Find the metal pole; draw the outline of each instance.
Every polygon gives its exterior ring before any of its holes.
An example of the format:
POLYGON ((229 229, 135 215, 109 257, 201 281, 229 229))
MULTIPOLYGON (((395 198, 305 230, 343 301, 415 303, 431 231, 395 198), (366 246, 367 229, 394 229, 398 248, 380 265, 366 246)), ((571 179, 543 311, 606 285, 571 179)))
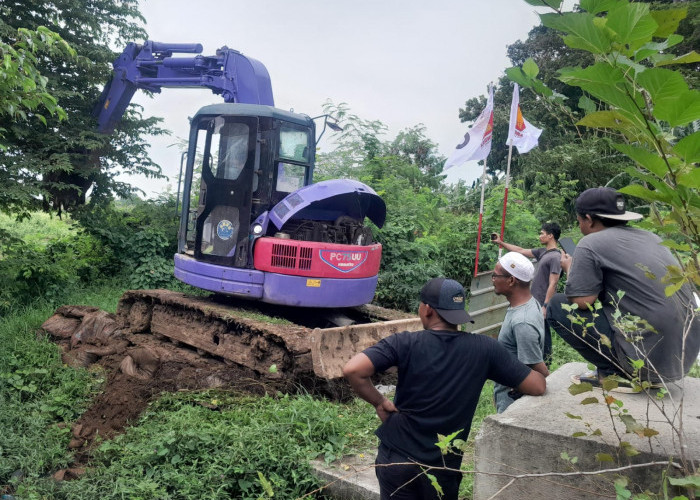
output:
POLYGON ((183 165, 185 159, 187 155, 187 151, 185 151, 181 153, 180 170, 178 180, 178 186, 176 202, 176 215, 180 216, 179 211, 180 193, 182 177, 183 165))
MULTIPOLYGON (((506 176, 505 181, 505 188, 503 205, 502 220, 500 235, 500 239, 502 240, 504 235, 505 224, 507 207, 508 194, 509 184, 510 170, 512 155, 512 138, 509 142, 509 148, 507 166, 506 176)), ((499 251, 498 256, 500 259, 502 252, 502 247, 499 246, 499 251)))
POLYGON ((481 191, 480 204, 479 215, 478 230, 475 261, 474 277, 476 277, 478 273, 479 256, 482 227, 483 215, 484 207, 485 187, 487 168, 487 161, 488 160, 484 159, 484 163, 483 170, 481 178, 481 191))

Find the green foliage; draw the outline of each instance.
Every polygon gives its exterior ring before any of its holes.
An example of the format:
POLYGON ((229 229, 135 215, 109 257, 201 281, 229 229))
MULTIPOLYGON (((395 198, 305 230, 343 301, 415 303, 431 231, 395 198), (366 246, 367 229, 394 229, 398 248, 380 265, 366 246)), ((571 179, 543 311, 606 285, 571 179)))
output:
POLYGON ((70 461, 67 445, 70 438, 70 424, 84 408, 92 389, 100 380, 83 370, 76 370, 62 364, 58 348, 46 339, 36 339, 35 329, 54 311, 49 307, 22 310, 4 315, 0 321, 0 382, 0 427, 4 430, 0 434, 0 484, 7 484, 11 474, 20 469, 27 478, 37 478, 46 474, 58 467, 65 467, 70 461))
POLYGON ((175 200, 173 196, 159 200, 145 201, 134 198, 117 205, 112 203, 95 206, 88 206, 76 211, 75 216, 86 234, 100 242, 109 258, 108 263, 104 271, 110 274, 122 274, 128 277, 129 286, 133 288, 154 288, 174 285, 172 257, 176 251, 176 239, 178 219, 175 213, 175 200))
POLYGON ((177 218, 175 214, 175 201, 172 197, 153 201, 143 201, 136 199, 121 203, 87 207, 75 213, 76 221, 65 221, 40 215, 22 222, 4 216, 0 217, 0 231, 6 235, 0 240, 0 273, 7 278, 6 283, 0 290, 0 312, 8 311, 19 305, 41 300, 56 304, 61 303, 72 289, 95 283, 113 276, 121 276, 126 286, 133 288, 179 287, 173 276, 172 257, 176 250, 177 218))
MULTIPOLYGON (((145 40, 146 36, 136 0, 114 2, 107 0, 59 0, 48 3, 34 0, 0 3, 0 42, 16 49, 26 34, 39 33, 45 40, 32 35, 31 43, 53 43, 56 49, 49 57, 39 57, 32 61, 25 57, 24 61, 31 64, 41 76, 40 91, 49 94, 60 103, 66 114, 47 114, 42 119, 16 120, 14 116, 0 114, 0 129, 4 129, 4 143, 7 154, 0 159, 0 187, 5 196, 0 196, 0 211, 29 211, 37 209, 63 211, 85 203, 88 190, 92 189, 92 199, 109 197, 114 193, 124 197, 135 189, 116 179, 121 172, 157 177, 161 175, 159 167, 152 162, 146 153, 145 134, 163 134, 156 118, 143 120, 134 106, 128 110, 117 132, 110 136, 97 133, 92 110, 111 74, 111 63, 117 55, 111 47, 121 48, 129 41, 145 40), (61 37, 51 39, 46 28, 61 37), (73 49, 69 53, 61 39, 73 49)), ((47 99, 43 106, 56 105, 47 99)), ((26 103, 39 102, 29 97, 26 103)))
POLYGON ((0 223, 4 225, 7 237, 0 239, 0 274, 6 278, 5 284, 0 290, 0 312, 8 311, 20 304, 28 304, 39 298, 50 301, 58 302, 65 297, 67 291, 82 283, 96 279, 100 269, 105 263, 103 249, 99 242, 90 236, 81 237, 67 224, 57 221, 53 224, 47 223, 47 219, 43 219, 44 229, 30 222, 16 223, 8 218, 3 218, 0 223), (52 228, 44 233, 45 228, 52 228))
MULTIPOLYGON (((615 147, 634 161, 637 167, 625 169, 634 182, 619 191, 639 198, 651 205, 657 231, 661 233, 675 232, 686 243, 691 259, 681 263, 682 270, 671 270, 672 291, 680 286, 683 278, 700 285, 700 267, 698 259, 700 232, 696 221, 700 218, 700 200, 696 162, 700 133, 684 126, 700 120, 700 92, 689 87, 681 72, 660 66, 697 63, 700 57, 694 52, 676 58, 667 50, 683 41, 675 32, 688 11, 686 6, 652 11, 647 3, 632 3, 622 0, 618 2, 585 2, 582 12, 546 14, 540 16, 545 26, 563 32, 563 41, 567 46, 593 54, 597 58, 593 64, 561 69, 558 76, 561 81, 584 91, 584 96, 589 96, 598 101, 603 109, 597 110, 584 103, 586 114, 577 124, 590 128, 611 131, 625 140, 615 147), (660 216, 662 210, 668 211, 668 217, 660 216)), ((562 97, 545 89, 546 85, 536 79, 536 70, 511 68, 509 75, 565 108, 562 97)))
POLYGON ((339 405, 307 396, 253 397, 212 391, 199 393, 182 393, 166 395, 151 406, 136 425, 122 435, 103 444, 96 452, 91 470, 79 479, 59 484, 39 479, 21 483, 17 493, 21 497, 49 495, 53 498, 149 498, 256 499, 273 495, 277 498, 298 498, 319 486, 310 472, 309 459, 325 454, 327 461, 351 451, 353 443, 375 441, 370 432, 376 418, 358 403, 339 405))
MULTIPOLYGON (((75 51, 57 34, 42 25, 33 30, 19 28, 14 35, 13 43, 8 43, 0 37, 0 56, 4 62, 0 66, 0 117, 6 116, 13 120, 27 120, 34 117, 46 125, 46 119, 41 113, 42 107, 51 115, 56 115, 59 120, 65 119, 68 115, 57 103, 56 99, 46 89, 47 77, 43 76, 38 68, 40 57, 44 55, 51 56, 64 55, 68 57, 75 57, 75 51)), ((0 128, 0 151, 6 150, 8 146, 4 142, 4 129, 0 128)), ((0 20, 0 34, 8 29, 4 21, 0 20)))

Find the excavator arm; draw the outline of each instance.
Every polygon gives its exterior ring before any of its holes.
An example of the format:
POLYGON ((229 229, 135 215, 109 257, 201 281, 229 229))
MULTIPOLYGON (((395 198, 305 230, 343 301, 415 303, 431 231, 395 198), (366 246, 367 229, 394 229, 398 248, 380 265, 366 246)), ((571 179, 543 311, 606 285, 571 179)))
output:
POLYGON ((214 56, 173 57, 174 53, 200 54, 203 50, 201 44, 175 44, 147 41, 143 44, 129 43, 124 51, 113 63, 114 70, 112 79, 105 87, 93 113, 97 118, 100 132, 107 133, 112 132, 124 113, 137 89, 142 89, 159 93, 162 87, 176 88, 209 88, 213 93, 221 95, 225 102, 234 103, 260 104, 274 106, 274 102, 269 74, 263 63, 224 46, 217 50, 214 56))

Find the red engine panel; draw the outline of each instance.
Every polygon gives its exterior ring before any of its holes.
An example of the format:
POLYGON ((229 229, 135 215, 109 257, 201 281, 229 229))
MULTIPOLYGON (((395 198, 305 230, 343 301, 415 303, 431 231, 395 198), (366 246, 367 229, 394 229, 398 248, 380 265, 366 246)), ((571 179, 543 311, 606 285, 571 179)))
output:
POLYGON ((254 266, 257 270, 288 275, 323 278, 365 278, 377 275, 379 270, 382 247, 380 243, 366 246, 346 245, 290 240, 268 237, 258 238, 255 244, 254 255, 254 266))

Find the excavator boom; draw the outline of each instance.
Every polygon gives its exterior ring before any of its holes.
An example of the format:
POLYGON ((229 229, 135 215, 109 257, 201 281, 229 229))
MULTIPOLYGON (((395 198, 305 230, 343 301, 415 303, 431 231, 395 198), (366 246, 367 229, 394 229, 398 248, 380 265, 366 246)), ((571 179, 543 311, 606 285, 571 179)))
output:
POLYGON ((260 104, 274 106, 274 102, 269 74, 262 63, 225 46, 217 50, 215 56, 173 57, 175 53, 200 54, 203 49, 201 44, 177 44, 148 41, 143 44, 129 43, 123 52, 113 63, 114 70, 112 80, 105 88, 94 110, 94 114, 97 118, 100 132, 109 133, 113 131, 138 89, 159 92, 163 87, 176 88, 209 88, 213 93, 221 95, 225 102, 234 103, 260 104))

